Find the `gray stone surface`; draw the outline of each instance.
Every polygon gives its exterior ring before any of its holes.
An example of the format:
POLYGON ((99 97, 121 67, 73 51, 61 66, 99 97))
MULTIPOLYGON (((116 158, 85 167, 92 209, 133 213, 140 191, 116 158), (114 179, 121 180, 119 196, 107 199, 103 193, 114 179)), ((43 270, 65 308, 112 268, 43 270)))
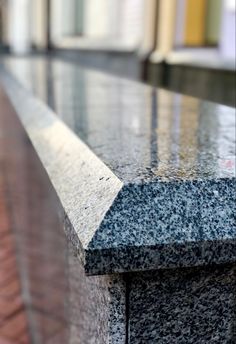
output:
POLYGON ((68 223, 67 234, 81 258, 87 274, 100 274, 171 267, 194 266, 212 263, 224 263, 236 261, 235 192, 235 112, 232 108, 210 103, 99 73, 55 60, 42 58, 7 59, 4 63, 14 76, 1 69, 0 78, 57 192, 68 223))
POLYGON ((192 343, 199 344, 207 343, 212 344, 234 344, 236 341, 236 273, 235 266, 229 265, 219 267, 195 268, 169 270, 131 274, 129 282, 130 293, 129 298, 129 343, 132 344, 167 344, 171 343, 180 344, 188 344, 192 343))
POLYGON ((86 276, 83 267, 74 252, 74 248, 70 247, 68 254, 68 273, 69 286, 67 306, 68 317, 67 319, 70 325, 70 332, 68 342, 76 344, 126 344, 126 286, 125 281, 122 275, 98 276, 86 276))

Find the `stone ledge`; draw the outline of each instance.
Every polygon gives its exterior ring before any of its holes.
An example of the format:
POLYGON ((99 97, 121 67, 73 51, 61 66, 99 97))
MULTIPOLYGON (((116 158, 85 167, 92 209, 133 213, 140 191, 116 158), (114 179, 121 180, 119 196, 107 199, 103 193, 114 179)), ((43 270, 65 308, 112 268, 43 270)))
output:
POLYGON ((1 67, 0 78, 12 103, 46 170, 60 200, 65 217, 67 235, 84 265, 86 274, 93 275, 120 272, 232 262, 236 261, 235 194, 235 172, 233 156, 234 144, 234 110, 223 106, 200 101, 193 98, 182 96, 182 106, 180 96, 161 90, 158 98, 152 88, 141 84, 89 71, 57 61, 42 58, 17 60, 6 64, 13 76, 1 67), (65 106, 65 116, 61 113, 63 122, 57 117, 57 107, 52 110, 50 102, 45 100, 35 88, 34 82, 39 81, 35 75, 38 61, 51 68, 59 66, 61 72, 51 76, 50 83, 55 82, 54 91, 59 83, 66 83, 73 94, 73 98, 63 99, 76 117, 78 112, 84 116, 91 116, 91 132, 83 128, 77 130, 75 126, 84 125, 80 118, 76 119, 74 127, 68 128, 67 120, 70 110, 65 106), (130 96, 121 101, 123 110, 127 117, 127 122, 120 122, 119 133, 117 134, 117 115, 119 119, 118 99, 106 100, 106 114, 101 100, 89 96, 87 105, 83 104, 83 99, 78 96, 82 104, 71 103, 71 99, 77 99, 75 85, 82 92, 81 84, 72 84, 72 74, 79 80, 81 76, 90 78, 94 81, 85 89, 88 93, 92 87, 97 88, 98 94, 103 87, 119 87, 130 96), (186 123, 182 123, 183 131, 182 143, 177 144, 177 135, 181 127, 174 131, 168 126, 178 115, 170 118, 176 111, 185 115, 189 129, 185 130, 186 123), (151 118, 144 116, 146 109, 145 104, 139 101, 147 96, 151 96, 151 118), (16 67, 23 62, 30 67, 32 79, 27 74, 16 67), (147 134, 146 121, 150 121, 151 133, 147 134), (202 116, 206 116, 204 127, 200 121, 202 116), (217 129, 214 122, 217 117, 218 123, 217 129), (179 99, 173 104, 174 96, 179 99), (140 133, 136 134, 138 124, 140 133), (168 154, 176 156, 170 159, 168 154), (168 147, 173 150, 168 153, 168 147), (196 122, 193 127, 192 120, 196 122), (150 148, 146 147, 148 141, 150 148))

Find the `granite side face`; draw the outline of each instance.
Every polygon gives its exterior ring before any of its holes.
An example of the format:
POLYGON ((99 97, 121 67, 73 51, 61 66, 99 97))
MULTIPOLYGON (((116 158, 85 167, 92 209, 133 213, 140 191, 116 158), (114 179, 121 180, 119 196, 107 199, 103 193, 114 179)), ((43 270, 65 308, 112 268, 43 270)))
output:
POLYGON ((68 253, 68 273, 69 287, 67 305, 68 318, 67 319, 70 326, 70 343, 97 344, 126 344, 126 299, 125 288, 126 284, 122 275, 98 276, 86 276, 83 267, 74 251, 74 248, 70 245, 68 253))
POLYGON ((2 69, 0 75, 1 80, 58 194, 67 223, 66 232, 81 259, 87 274, 102 274, 126 271, 193 266, 215 263, 236 262, 236 246, 235 124, 235 113, 234 109, 161 90, 154 89, 144 85, 84 69, 52 59, 40 58, 6 60, 5 64, 15 77, 2 69))
POLYGON ((235 265, 223 265, 218 267, 196 268, 156 271, 152 272, 131 274, 129 285, 130 290, 129 297, 129 344, 150 343, 167 344, 171 343, 180 344, 188 344, 192 343, 199 344, 206 343, 213 344, 234 344, 236 341, 236 269, 235 265))
POLYGON ((222 179, 218 181, 213 180, 181 182, 160 182, 143 185, 125 185, 119 193, 88 246, 92 253, 92 259, 90 260, 90 252, 88 252, 87 263, 92 270, 92 261, 97 254, 97 260, 102 271, 130 269, 134 270, 171 267, 192 266, 206 264, 231 262, 236 261, 236 193, 234 179, 222 179), (142 259, 142 265, 139 264, 142 259))

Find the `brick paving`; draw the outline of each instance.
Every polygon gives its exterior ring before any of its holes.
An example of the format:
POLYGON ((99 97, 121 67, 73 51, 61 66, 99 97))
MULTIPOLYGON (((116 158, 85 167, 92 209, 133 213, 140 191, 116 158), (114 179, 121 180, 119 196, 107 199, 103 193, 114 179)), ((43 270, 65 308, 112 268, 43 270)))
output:
POLYGON ((39 161, 15 113, 4 92, 0 86, 0 344, 53 343, 68 343, 68 321, 66 311, 68 290, 66 274, 66 242, 57 213, 58 202, 46 174, 39 161))
MULTIPOLYGON (((10 219, 10 212, 7 203, 7 197, 6 182, 4 176, 3 162, 4 156, 2 141, 2 134, 0 137, 0 344, 15 343, 23 344, 30 343, 29 331, 28 328, 26 310, 23 301, 21 293, 20 277, 18 271, 16 253, 15 240, 10 219)), ((1 106, 0 117, 2 117, 3 108, 1 106)), ((5 129, 1 126, 1 132, 5 129)))

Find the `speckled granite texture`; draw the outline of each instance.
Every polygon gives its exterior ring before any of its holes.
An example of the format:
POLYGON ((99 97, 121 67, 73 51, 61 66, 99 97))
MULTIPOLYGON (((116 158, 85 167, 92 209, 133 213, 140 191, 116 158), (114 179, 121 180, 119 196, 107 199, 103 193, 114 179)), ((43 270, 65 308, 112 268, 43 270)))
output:
POLYGON ((207 343, 212 344, 232 344, 236 343, 236 268, 230 265, 216 267, 177 269, 134 274, 130 276, 129 315, 129 344, 168 344, 172 343, 177 344, 203 344, 207 343))
POLYGON ((52 182, 61 202, 68 223, 67 234, 81 259, 87 274, 98 274, 172 267, 184 267, 236 261, 235 188, 235 113, 234 109, 169 92, 133 82, 99 73, 55 60, 56 59, 38 58, 7 59, 4 63, 14 76, 1 69, 0 78, 52 182))
POLYGON ((68 271, 67 271, 69 282, 68 300, 67 305, 68 321, 70 325, 70 330, 69 343, 78 344, 125 344, 126 338, 126 306, 125 281, 122 275, 98 276, 85 276, 83 267, 74 252, 73 248, 69 246, 68 257, 68 271))

